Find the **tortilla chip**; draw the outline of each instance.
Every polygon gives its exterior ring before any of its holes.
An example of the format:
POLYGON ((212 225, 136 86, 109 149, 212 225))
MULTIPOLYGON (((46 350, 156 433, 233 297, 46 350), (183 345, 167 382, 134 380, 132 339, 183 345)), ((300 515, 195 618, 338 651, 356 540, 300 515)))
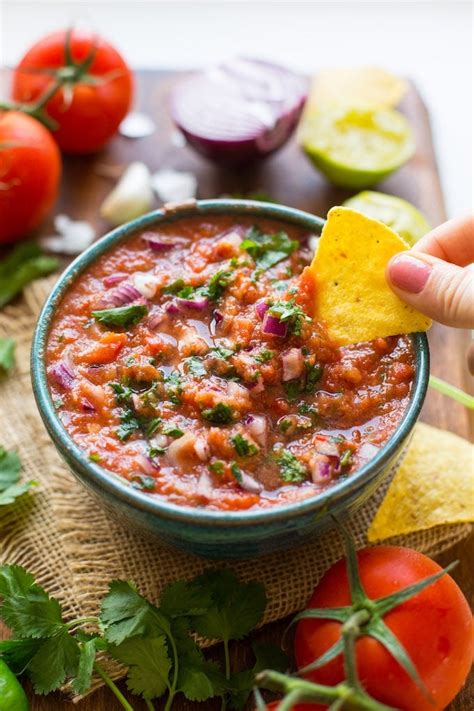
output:
POLYGON ((379 541, 389 537, 428 529, 438 525, 466 523, 474 521, 474 447, 466 440, 454 434, 418 422, 405 459, 395 476, 381 505, 374 518, 368 531, 368 542, 379 541))
POLYGON ((384 224, 349 208, 335 207, 330 210, 315 256, 309 268, 315 283, 315 319, 324 322, 329 337, 336 345, 345 345, 393 335, 427 330, 431 325, 431 320, 404 302, 392 291, 385 278, 385 269, 390 258, 408 247, 404 240, 384 224))
POLYGON ((407 88, 406 82, 385 70, 375 67, 358 67, 345 69, 337 68, 322 70, 313 81, 306 107, 309 113, 329 107, 349 106, 355 108, 383 109, 396 107, 406 92, 407 88))

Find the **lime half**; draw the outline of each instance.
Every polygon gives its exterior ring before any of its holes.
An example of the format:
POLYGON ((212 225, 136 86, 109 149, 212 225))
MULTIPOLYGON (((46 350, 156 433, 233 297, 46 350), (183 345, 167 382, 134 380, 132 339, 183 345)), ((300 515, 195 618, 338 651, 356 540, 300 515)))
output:
POLYGON ((385 224, 396 232, 411 246, 431 229, 429 224, 421 212, 416 209, 412 204, 398 197, 374 191, 364 191, 346 200, 343 204, 385 224))
POLYGON ((399 168, 414 154, 414 138, 408 122, 398 111, 388 109, 384 110, 367 109, 341 108, 336 110, 321 111, 306 116, 301 138, 304 150, 315 165, 331 182, 342 187, 357 189, 372 186, 399 168))

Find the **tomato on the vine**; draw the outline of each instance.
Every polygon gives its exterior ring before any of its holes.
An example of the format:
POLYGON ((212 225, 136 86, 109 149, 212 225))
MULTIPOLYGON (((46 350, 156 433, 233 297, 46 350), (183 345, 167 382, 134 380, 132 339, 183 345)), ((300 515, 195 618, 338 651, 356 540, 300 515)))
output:
MULTIPOLYGON (((431 698, 427 697, 385 647, 376 639, 363 635, 355 643, 358 676, 363 686, 371 696, 383 703, 404 711, 439 711, 445 708, 463 686, 472 664, 473 656, 473 620, 468 604, 460 589, 449 575, 445 574, 436 581, 386 613, 382 619, 408 653, 431 698)), ((425 555, 409 549, 391 546, 379 546, 358 551, 359 574, 367 596, 373 600, 389 595, 440 571, 440 567, 425 555)), ((333 620, 312 618, 304 618, 298 624, 295 637, 295 654, 298 668, 303 669, 322 655, 340 639, 341 623, 333 620)), ((350 594, 345 560, 340 560, 323 576, 308 604, 308 608, 335 608, 350 604, 350 594)), ((330 662, 305 674, 308 679, 333 687, 344 679, 342 655, 340 654, 330 662)))
POLYGON ((24 236, 39 225, 51 208, 57 196, 61 169, 61 160, 59 150, 49 131, 35 119, 21 112, 9 111, 0 113, 0 244, 16 240, 24 236))
POLYGON ((13 78, 12 98, 19 102, 38 102, 60 76, 64 82, 45 104, 45 111, 55 124, 54 136, 61 149, 69 153, 90 153, 99 150, 113 135, 130 108, 133 91, 133 80, 131 71, 119 52, 103 39, 91 33, 76 31, 61 31, 47 35, 30 48, 16 67, 13 78))

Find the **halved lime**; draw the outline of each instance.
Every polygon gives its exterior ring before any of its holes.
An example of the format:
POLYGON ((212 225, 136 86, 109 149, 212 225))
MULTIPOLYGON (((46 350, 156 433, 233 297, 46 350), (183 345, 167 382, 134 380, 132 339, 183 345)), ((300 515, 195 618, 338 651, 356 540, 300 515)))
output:
POLYGON ((407 201, 395 196, 373 191, 364 191, 344 201, 344 205, 382 222, 394 230, 411 246, 432 228, 420 211, 407 201))
POLYGON ((337 109, 317 112, 306 116, 301 136, 304 150, 315 165, 332 183, 346 188, 359 189, 372 186, 399 168, 414 154, 414 138, 407 120, 397 111, 388 109, 384 110, 345 108, 337 109))

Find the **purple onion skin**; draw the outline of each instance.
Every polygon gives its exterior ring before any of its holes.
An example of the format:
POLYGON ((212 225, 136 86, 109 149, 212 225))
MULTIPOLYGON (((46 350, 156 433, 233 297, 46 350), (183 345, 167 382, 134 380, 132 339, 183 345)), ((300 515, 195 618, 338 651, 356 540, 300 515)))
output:
POLYGON ((176 300, 178 307, 183 308, 187 308, 198 311, 202 311, 206 309, 209 305, 209 300, 206 298, 199 298, 194 300, 192 299, 184 299, 178 297, 176 300))
POLYGON ((268 306, 265 302, 261 301, 256 303, 255 309, 257 314, 260 319, 263 319, 265 314, 269 307, 268 306))
MULTIPOLYGON (((291 90, 286 86, 286 95, 287 105, 282 104, 274 126, 267 128, 262 125, 258 128, 254 126, 254 133, 249 135, 248 126, 243 125, 241 138, 233 125, 235 136, 227 138, 209 136, 208 131, 204 134, 199 117, 199 103, 208 110, 212 105, 212 101, 205 105, 205 98, 197 101, 191 92, 190 100, 186 95, 187 90, 189 96, 189 79, 176 86, 171 98, 171 112, 173 120, 191 146, 202 155, 211 160, 226 165, 252 163, 271 154, 280 148, 291 136, 300 118, 307 97, 307 82, 287 69, 259 60, 245 60, 255 64, 261 72, 266 67, 266 71, 274 78, 279 74, 291 79, 294 84, 291 90), (192 103, 196 119, 191 127, 186 109, 182 115, 182 108, 188 98, 188 107, 192 103)), ((269 107, 275 108, 275 104, 268 97, 259 99, 269 107)), ((206 71, 197 75, 196 80, 205 82, 206 71)), ((242 106, 245 102, 245 92, 243 92, 242 106)), ((231 72, 228 81, 232 81, 231 72)), ((225 63, 220 67, 225 69, 225 63)))
POLYGON ((116 275, 111 275, 106 277, 103 279, 103 283, 105 287, 111 287, 123 281, 127 278, 127 275, 121 274, 114 274, 116 275))
POLYGON ((100 303, 101 308, 114 307, 122 306, 142 298, 142 294, 130 283, 126 283, 120 285, 115 289, 104 296, 100 303))
POLYGON ((145 232, 142 236, 142 238, 153 251, 160 252, 166 251, 176 246, 174 242, 168 241, 170 242, 165 241, 159 236, 152 232, 145 232))
POLYGON ((278 318, 266 313, 263 320, 262 327, 262 332, 267 335, 271 335, 284 338, 286 337, 288 329, 288 324, 279 320, 278 318))
POLYGON ((50 368, 48 372, 50 376, 55 382, 66 390, 70 390, 74 382, 75 378, 74 374, 70 367, 63 362, 61 362, 54 365, 50 368))

